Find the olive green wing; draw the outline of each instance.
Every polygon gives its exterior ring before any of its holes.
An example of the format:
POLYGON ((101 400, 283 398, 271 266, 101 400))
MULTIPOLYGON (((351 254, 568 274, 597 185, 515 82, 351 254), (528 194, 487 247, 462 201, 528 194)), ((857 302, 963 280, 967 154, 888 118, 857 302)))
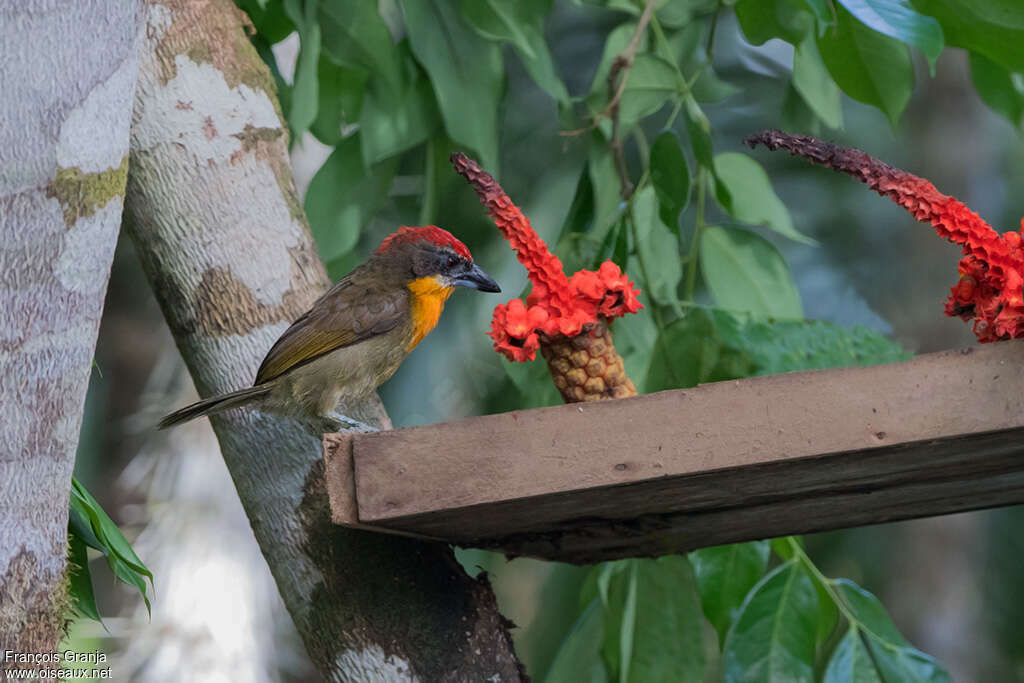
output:
POLYGON ((274 344, 260 366, 255 381, 256 385, 269 381, 294 368, 340 348, 353 345, 396 328, 408 315, 408 293, 403 289, 387 292, 381 292, 346 277, 337 283, 330 291, 315 302, 311 308, 291 325, 274 344))

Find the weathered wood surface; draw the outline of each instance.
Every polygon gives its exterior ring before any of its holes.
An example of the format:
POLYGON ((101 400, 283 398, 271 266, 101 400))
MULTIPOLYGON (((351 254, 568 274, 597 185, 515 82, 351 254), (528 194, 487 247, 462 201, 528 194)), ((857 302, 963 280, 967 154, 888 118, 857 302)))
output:
POLYGON ((1024 502, 1024 342, 1007 342, 921 356, 907 362, 880 366, 804 372, 726 382, 620 400, 522 411, 343 439, 325 436, 328 481, 335 521, 442 538, 453 543, 570 562, 678 552, 711 545, 921 517, 1024 502))

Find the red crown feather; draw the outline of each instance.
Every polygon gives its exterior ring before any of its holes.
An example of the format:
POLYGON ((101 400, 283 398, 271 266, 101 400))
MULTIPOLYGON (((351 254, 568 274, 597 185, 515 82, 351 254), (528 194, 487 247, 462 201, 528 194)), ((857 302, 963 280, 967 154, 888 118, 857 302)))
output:
POLYGON ((448 247, 467 260, 472 261, 472 257, 467 247, 449 232, 436 226, 431 225, 420 227, 401 226, 399 230, 385 238, 375 253, 380 253, 386 251, 393 245, 405 243, 410 243, 422 240, 430 242, 441 247, 448 247))

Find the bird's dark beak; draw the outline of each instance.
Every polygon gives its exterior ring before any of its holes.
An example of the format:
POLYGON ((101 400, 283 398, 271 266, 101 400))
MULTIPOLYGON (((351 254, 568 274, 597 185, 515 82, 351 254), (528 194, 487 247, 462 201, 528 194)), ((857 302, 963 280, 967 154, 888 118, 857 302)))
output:
POLYGON ((471 264, 471 267, 454 281, 454 285, 472 288, 480 291, 497 293, 502 291, 496 281, 485 272, 477 264, 471 264))

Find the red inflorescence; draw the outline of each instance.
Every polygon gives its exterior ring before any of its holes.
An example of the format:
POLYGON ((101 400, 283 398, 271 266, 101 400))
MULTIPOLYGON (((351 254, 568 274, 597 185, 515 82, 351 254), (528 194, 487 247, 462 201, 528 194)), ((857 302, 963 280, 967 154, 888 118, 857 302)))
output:
POLYGON ((931 182, 873 158, 860 150, 839 147, 808 136, 786 134, 778 131, 767 131, 748 138, 747 142, 751 147, 762 144, 773 150, 781 148, 859 179, 881 195, 888 197, 911 213, 918 220, 930 223, 940 236, 963 246, 964 255, 959 264, 960 281, 952 287, 950 296, 945 305, 945 313, 972 322, 972 328, 980 342, 1024 337, 1024 255, 1021 248, 1021 235, 1024 231, 1024 220, 1021 232, 1011 231, 1001 235, 962 202, 938 191, 931 182))
POLYGON ((494 341, 495 349, 513 361, 533 360, 540 345, 540 335, 572 337, 581 333, 587 325, 597 322, 599 315, 609 319, 640 310, 642 306, 637 299, 640 292, 615 263, 606 260, 597 271, 580 270, 570 278, 566 277, 562 264, 533 229, 529 221, 505 193, 491 175, 481 170, 477 164, 461 153, 452 154, 452 162, 457 172, 469 181, 498 227, 516 252, 519 260, 527 269, 533 287, 525 302, 517 299, 496 307, 489 334, 494 341))

